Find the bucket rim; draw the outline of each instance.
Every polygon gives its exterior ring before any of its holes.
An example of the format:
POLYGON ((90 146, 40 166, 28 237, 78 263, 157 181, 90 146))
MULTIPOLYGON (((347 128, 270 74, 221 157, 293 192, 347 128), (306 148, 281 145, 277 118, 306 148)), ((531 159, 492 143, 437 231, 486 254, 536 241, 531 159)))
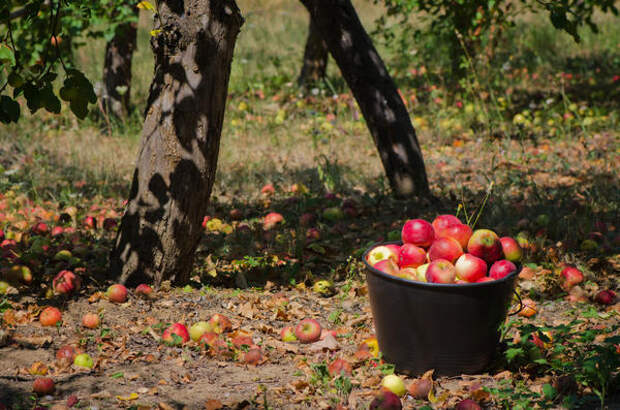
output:
POLYGON ((392 245, 396 244, 402 246, 403 242, 401 241, 389 241, 387 242, 376 242, 369 246, 362 256, 362 261, 367 269, 372 273, 377 276, 409 286, 416 286, 426 288, 461 289, 466 288, 492 286, 497 286, 500 284, 513 281, 517 275, 521 272, 522 267, 520 263, 513 262, 517 268, 517 270, 503 278, 485 282, 463 283, 453 283, 449 284, 437 283, 431 283, 411 280, 387 274, 371 266, 367 261, 367 256, 370 251, 377 246, 392 245))

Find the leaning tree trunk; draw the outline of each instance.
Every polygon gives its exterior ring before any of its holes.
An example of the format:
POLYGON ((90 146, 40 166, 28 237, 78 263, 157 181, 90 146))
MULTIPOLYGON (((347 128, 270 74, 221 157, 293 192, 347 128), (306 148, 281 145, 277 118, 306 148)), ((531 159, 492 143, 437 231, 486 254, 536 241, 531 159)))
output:
POLYGON ((141 145, 128 202, 111 255, 111 274, 121 282, 131 285, 147 280, 158 286, 163 280, 170 280, 174 283, 185 283, 189 280, 194 254, 202 233, 201 222, 205 213, 214 180, 234 45, 243 20, 234 0, 164 0, 159 2, 159 17, 156 29, 162 30, 151 40, 155 58, 155 71, 147 105, 141 145))
POLYGON ((104 108, 108 113, 120 118, 124 118, 129 113, 130 105, 131 75, 132 59, 137 43, 137 23, 132 22, 119 25, 116 29, 114 37, 107 43, 105 55, 103 75, 103 92, 102 101, 104 108))
POLYGON ((381 160, 393 191, 399 196, 408 196, 414 193, 422 195, 430 194, 423 158, 409 115, 397 89, 382 60, 373 45, 372 41, 364 29, 350 0, 301 0, 310 13, 312 21, 316 24, 331 53, 353 93, 360 107, 380 154, 381 160))
POLYGON ((328 51, 327 46, 320 33, 318 28, 311 18, 310 18, 308 34, 304 53, 303 64, 298 80, 298 84, 301 86, 313 84, 321 80, 325 77, 328 60, 328 51))

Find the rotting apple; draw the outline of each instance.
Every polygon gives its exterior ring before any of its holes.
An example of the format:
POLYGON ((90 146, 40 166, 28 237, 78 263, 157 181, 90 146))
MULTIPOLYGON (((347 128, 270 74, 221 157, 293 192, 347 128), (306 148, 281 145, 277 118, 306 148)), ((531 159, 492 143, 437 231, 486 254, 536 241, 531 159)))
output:
POLYGON ((388 390, 381 390, 374 398, 369 405, 369 410, 402 410, 402 403, 400 398, 395 394, 388 390))
POLYGON ((211 326, 214 333, 221 334, 231 330, 232 328, 232 324, 228 318, 222 314, 216 313, 210 318, 208 322, 211 326))
POLYGON ((80 278, 71 271, 69 270, 62 270, 55 276, 52 283, 54 291, 58 294, 68 295, 72 293, 80 288, 81 282, 80 278))
POLYGON ((335 377, 343 375, 347 376, 351 376, 352 372, 352 367, 349 362, 342 358, 337 358, 330 363, 328 367, 328 371, 331 377, 335 377))

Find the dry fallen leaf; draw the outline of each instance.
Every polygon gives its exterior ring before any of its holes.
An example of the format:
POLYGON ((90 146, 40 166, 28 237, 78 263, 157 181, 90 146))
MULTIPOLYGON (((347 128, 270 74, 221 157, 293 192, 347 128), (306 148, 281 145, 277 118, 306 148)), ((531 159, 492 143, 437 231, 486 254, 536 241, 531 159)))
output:
POLYGON ((337 341, 331 333, 327 333, 324 339, 317 342, 311 344, 310 349, 313 352, 327 350, 331 351, 338 350, 339 346, 337 341))

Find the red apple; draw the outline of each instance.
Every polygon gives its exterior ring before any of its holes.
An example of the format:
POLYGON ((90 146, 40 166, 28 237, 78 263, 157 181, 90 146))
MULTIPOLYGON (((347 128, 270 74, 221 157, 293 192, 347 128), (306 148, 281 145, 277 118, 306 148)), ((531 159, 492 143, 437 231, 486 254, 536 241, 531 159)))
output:
POLYGON ((477 280, 476 283, 490 282, 495 280, 496 279, 486 276, 477 280))
POLYGON ((432 226, 437 234, 438 231, 453 225, 460 225, 461 221, 455 216, 447 214, 437 216, 433 221, 432 226))
POLYGON ((384 260, 391 259, 397 264, 399 258, 399 254, 394 252, 393 248, 390 248, 386 246, 381 245, 374 248, 370 251, 367 257, 367 261, 371 266, 375 266, 379 262, 384 260))
POLYGON ((402 410, 402 403, 400 398, 395 394, 388 390, 382 389, 374 398, 371 402, 369 406, 369 410, 402 410))
POLYGON ((455 266, 456 274, 458 278, 467 282, 476 282, 480 279, 486 276, 488 267, 485 261, 471 254, 464 254, 457 259, 455 266))
POLYGON ((217 334, 221 334, 226 332, 232 329, 232 324, 228 318, 220 314, 215 313, 208 322, 211 326, 213 332, 217 334))
POLYGON ((188 341, 190 337, 187 328, 183 324, 179 323, 174 323, 165 330, 161 339, 168 344, 173 345, 180 345, 188 341))
POLYGON ((216 341, 219 340, 219 336, 215 333, 210 331, 202 334, 200 338, 198 339, 198 343, 209 348, 215 345, 216 341))
POLYGON ((283 216, 279 213, 275 212, 270 212, 264 217, 263 222, 263 227, 265 230, 269 230, 273 228, 279 223, 284 221, 284 220, 283 216))
POLYGON ((261 349, 258 347, 253 347, 248 350, 248 351, 243 353, 240 357, 241 361, 247 364, 253 365, 257 365, 261 363, 263 360, 263 355, 261 349))
POLYGON ((429 259, 432 263, 432 261, 440 259, 444 259, 449 261, 453 263, 463 254, 463 250, 461 246, 458 241, 452 238, 448 237, 443 237, 435 240, 429 249, 428 254, 429 259))
POLYGON ((517 271, 515 264, 507 260, 504 259, 497 261, 493 264, 489 270, 489 277, 490 277, 496 280, 501 279, 517 271))
POLYGON ((374 268, 387 274, 396 276, 397 275, 398 275, 399 270, 397 264, 391 259, 386 259, 375 263, 374 268))
POLYGON ((616 294, 614 291, 610 290, 603 290, 599 292, 598 292, 595 297, 595 301, 601 304, 607 305, 611 305, 615 303, 616 298, 616 294))
POLYGON ((85 217, 83 224, 88 229, 96 229, 97 227, 97 221, 95 217, 91 216, 89 216, 85 217))
POLYGON ((568 290, 579 283, 583 282, 584 278, 583 274, 580 270, 576 268, 571 266, 566 266, 561 272, 562 277, 564 278, 564 282, 561 286, 566 290, 568 290))
POLYGON ((275 193, 275 189, 273 185, 274 184, 265 184, 261 189, 261 193, 265 195, 271 195, 271 194, 275 193))
POLYGON ((481 410, 481 406, 476 402, 470 399, 466 399, 461 401, 456 405, 455 410, 481 410))
POLYGON ((502 249, 505 259, 506 259, 512 262, 516 262, 520 260, 522 256, 522 250, 518 242, 514 239, 510 237, 501 237, 500 241, 502 249))
POLYGON ((467 251, 473 255, 478 257, 484 260, 488 263, 493 263, 501 258, 502 250, 501 244, 497 235, 493 231, 486 229, 478 229, 473 233, 468 242, 467 251))
POLYGON ((47 224, 43 222, 37 222, 32 228, 32 233, 36 235, 41 235, 41 236, 45 235, 49 232, 49 228, 47 224))
POLYGON ((437 237, 450 237, 458 241, 462 248, 466 249, 469 240, 472 234, 472 229, 468 225, 460 224, 455 225, 451 225, 447 227, 440 230, 435 231, 437 237))
POLYGON ((64 228, 60 226, 54 226, 56 227, 52 228, 51 233, 52 237, 55 237, 63 234, 64 232, 64 228))
POLYGON ((60 362, 64 362, 67 364, 73 363, 74 359, 77 354, 77 352, 73 346, 69 345, 63 345, 56 353, 56 360, 60 362))
POLYGON ((412 220, 408 220, 404 225, 402 229, 402 237, 403 243, 410 243, 417 246, 426 248, 431 245, 435 237, 434 229, 431 224, 424 220, 420 219, 414 219, 412 220))
POLYGON ((281 330, 280 337, 281 335, 281 340, 285 342, 293 342, 297 340, 294 329, 292 326, 287 326, 281 330))
POLYGON ((140 284, 136 287, 135 292, 135 294, 142 297, 147 298, 152 296, 153 290, 149 285, 145 284, 140 284))
POLYGON ((33 390, 36 394, 41 395, 48 395, 53 393, 55 387, 53 379, 49 377, 39 377, 34 380, 33 385, 33 390))
POLYGON ((426 254, 425 250, 415 245, 407 243, 400 247, 400 250, 398 259, 398 263, 401 268, 416 268, 422 264, 426 263, 426 254))
POLYGON ((238 349, 242 349, 244 345, 245 346, 250 347, 256 346, 251 336, 240 335, 235 337, 231 339, 231 341, 234 346, 238 349))
POLYGON ((337 358, 329 364, 328 369, 329 374, 333 377, 341 376, 342 375, 351 376, 352 372, 352 367, 350 363, 345 360, 341 358, 337 358))
POLYGON ((82 321, 82 325, 87 328, 94 329, 100 326, 100 319, 98 315, 94 313, 87 313, 83 316, 82 321))
POLYGON ((426 271, 426 278, 427 282, 432 283, 454 283, 456 276, 456 272, 453 264, 447 260, 443 259, 438 259, 430 263, 426 271))
POLYGON ((60 310, 54 307, 47 307, 40 313, 39 320, 42 326, 54 326, 61 321, 62 317, 60 310))
POLYGON ((53 280, 53 288, 56 293, 61 294, 70 294, 75 291, 79 289, 81 282, 80 278, 71 271, 67 270, 62 270, 57 274, 53 280))
POLYGON ((317 341, 320 339, 321 331, 321 326, 317 320, 307 318, 303 320, 296 326, 295 331, 295 335, 301 343, 312 343, 317 341))
POLYGON ((121 284, 112 284, 108 289, 106 293, 107 297, 108 297, 109 301, 117 303, 124 303, 127 299, 127 290, 125 286, 121 284))

